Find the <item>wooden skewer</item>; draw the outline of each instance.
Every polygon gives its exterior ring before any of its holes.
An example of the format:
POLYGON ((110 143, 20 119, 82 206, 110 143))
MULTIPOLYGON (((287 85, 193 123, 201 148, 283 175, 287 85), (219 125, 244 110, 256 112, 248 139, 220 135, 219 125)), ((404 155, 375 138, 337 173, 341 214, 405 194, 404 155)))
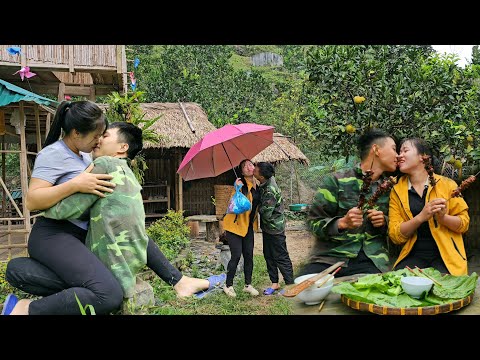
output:
MULTIPOLYGON (((428 275, 422 270, 417 266, 414 268, 418 269, 421 274, 425 277, 431 280, 436 284, 441 287, 442 287, 442 284, 437 281, 433 278, 428 275)), ((407 266, 405 267, 416 276, 420 276, 413 270, 407 266)))
POLYGON ((302 291, 311 286, 318 280, 345 263, 342 261, 331 266, 320 273, 314 276, 309 278, 287 290, 283 293, 283 296, 288 297, 293 297, 297 295, 302 291))
POLYGON ((442 287, 442 284, 440 283, 436 280, 424 272, 423 270, 416 266, 415 268, 419 270, 419 272, 423 274, 423 275, 431 280, 437 285, 441 287, 442 287))
MULTIPOLYGON (((337 268, 332 274, 325 276, 325 278, 328 278, 316 287, 320 287, 322 286, 327 282, 331 279, 329 278, 334 278, 334 275, 342 268, 341 267, 337 268)), ((326 300, 324 299, 320 304, 318 310, 319 313, 322 309, 324 305, 326 300)))
POLYGON ((325 276, 321 282, 317 285, 317 288, 319 288, 323 286, 326 283, 332 278, 334 278, 334 276, 340 269, 341 271, 341 266, 334 271, 334 272, 330 274, 325 276))
POLYGON ((319 313, 321 311, 325 303, 325 300, 323 300, 319 306, 318 311, 319 313))
POLYGON ((413 271, 414 270, 409 267, 407 265, 406 268, 416 276, 420 276, 418 274, 413 271))

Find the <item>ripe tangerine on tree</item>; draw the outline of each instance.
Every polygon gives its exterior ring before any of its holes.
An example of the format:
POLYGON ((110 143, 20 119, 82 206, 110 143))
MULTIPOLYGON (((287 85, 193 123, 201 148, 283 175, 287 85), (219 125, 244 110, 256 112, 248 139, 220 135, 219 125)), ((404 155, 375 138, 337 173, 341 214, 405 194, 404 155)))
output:
POLYGON ((346 132, 350 134, 353 134, 356 130, 356 129, 353 125, 349 124, 345 127, 346 132))

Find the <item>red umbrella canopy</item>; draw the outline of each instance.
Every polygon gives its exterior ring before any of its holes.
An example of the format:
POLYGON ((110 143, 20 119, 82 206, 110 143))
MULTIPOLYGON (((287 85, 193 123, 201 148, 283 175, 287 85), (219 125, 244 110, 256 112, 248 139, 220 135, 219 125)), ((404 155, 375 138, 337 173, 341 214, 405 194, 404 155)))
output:
POLYGON ((235 125, 226 125, 218 129, 208 133, 198 142, 192 146, 185 156, 177 171, 185 181, 217 176, 240 164, 242 160, 252 158, 273 143, 273 137, 274 127, 249 123, 235 125))

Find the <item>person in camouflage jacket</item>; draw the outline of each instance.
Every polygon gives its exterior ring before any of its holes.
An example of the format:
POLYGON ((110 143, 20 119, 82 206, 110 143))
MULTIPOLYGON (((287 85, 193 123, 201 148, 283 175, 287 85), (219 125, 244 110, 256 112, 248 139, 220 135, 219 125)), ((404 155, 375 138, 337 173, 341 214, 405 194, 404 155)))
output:
POLYGON ((337 276, 346 276, 361 273, 375 273, 388 271, 390 267, 390 261, 387 249, 387 231, 389 191, 381 195, 373 208, 359 210, 358 205, 364 178, 367 170, 372 170, 371 185, 364 194, 366 201, 371 197, 383 180, 383 172, 395 172, 397 156, 395 140, 382 130, 372 129, 360 137, 358 143, 361 162, 354 167, 336 172, 326 177, 316 193, 313 203, 310 208, 307 222, 316 239, 314 246, 305 266, 300 271, 300 275, 319 273, 338 261, 345 261, 337 276))
POLYGON ((286 220, 285 220, 283 199, 279 188, 276 183, 274 175, 275 173, 273 165, 266 162, 260 162, 255 165, 254 175, 260 183, 259 187, 260 195, 259 213, 263 239, 263 251, 267 266, 269 277, 272 283, 270 287, 264 290, 264 295, 270 295, 280 288, 279 282, 278 269, 282 273, 286 286, 294 283, 292 262, 289 256, 286 244, 285 227, 286 220))
MULTIPOLYGON (((104 135, 102 147, 95 149, 92 173, 109 174, 113 176, 112 182, 116 184, 115 191, 105 194, 104 200, 93 194, 76 193, 64 199, 43 213, 44 217, 54 219, 90 219, 90 223, 85 244, 111 271, 119 282, 123 290, 125 298, 131 298, 134 294, 137 273, 146 265, 148 237, 145 231, 145 215, 141 192, 141 187, 129 166, 131 161, 127 156, 128 145, 133 149, 133 145, 124 142, 124 137, 119 135, 119 129, 113 123, 104 135), (116 157, 106 156, 108 154, 116 154, 116 157)), ((123 131, 133 131, 128 127, 123 131)))

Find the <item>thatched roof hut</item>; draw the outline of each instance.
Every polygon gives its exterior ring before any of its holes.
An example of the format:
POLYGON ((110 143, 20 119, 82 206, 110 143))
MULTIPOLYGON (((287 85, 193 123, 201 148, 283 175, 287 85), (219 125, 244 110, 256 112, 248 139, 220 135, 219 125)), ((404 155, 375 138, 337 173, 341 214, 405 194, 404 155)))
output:
POLYGON ((172 148, 176 147, 183 148, 190 148, 203 137, 207 133, 216 129, 214 125, 208 121, 207 115, 200 105, 193 103, 156 103, 145 103, 141 105, 142 109, 146 114, 145 119, 151 119, 158 116, 161 116, 157 122, 151 128, 163 137, 160 143, 155 145, 150 144, 146 144, 145 148, 172 148))
POLYGON ((304 165, 309 165, 309 161, 307 157, 303 154, 301 150, 297 147, 285 136, 279 133, 274 133, 274 143, 261 152, 251 160, 257 162, 263 161, 268 162, 275 164, 282 162, 291 160, 295 160, 299 162, 304 165))

